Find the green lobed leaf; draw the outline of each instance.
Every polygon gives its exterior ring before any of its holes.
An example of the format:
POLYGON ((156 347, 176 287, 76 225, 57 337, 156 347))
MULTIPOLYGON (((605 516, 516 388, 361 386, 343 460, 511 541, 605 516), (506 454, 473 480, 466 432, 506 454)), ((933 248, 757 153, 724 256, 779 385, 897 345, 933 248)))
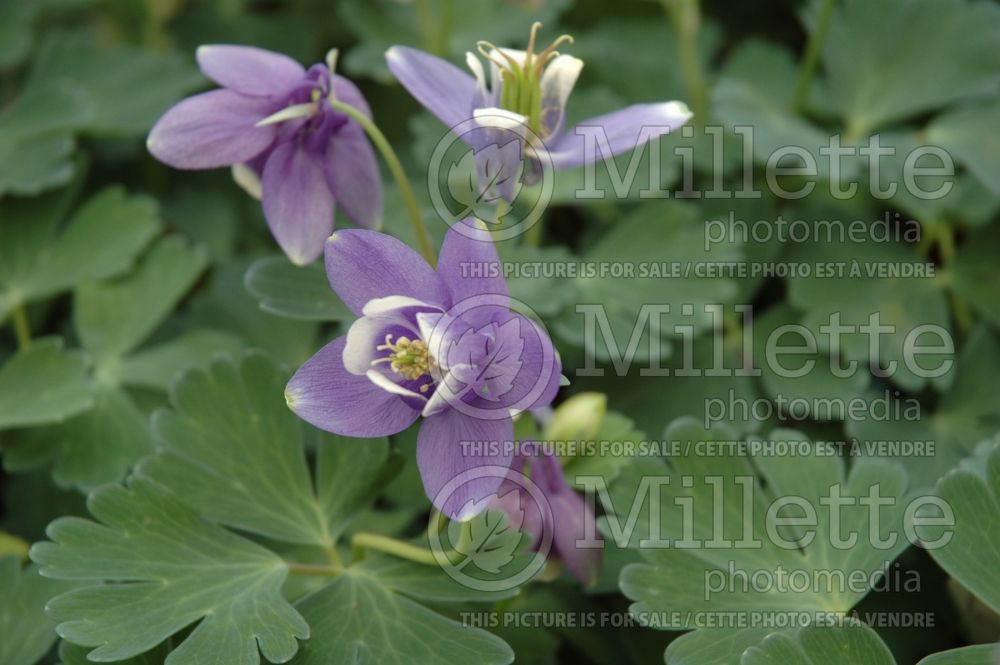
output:
MULTIPOLYGON (((638 525, 628 542, 633 547, 659 527, 661 537, 672 542, 639 548, 646 563, 625 566, 620 581, 622 592, 634 602, 630 609, 637 615, 674 617, 675 625, 656 625, 658 629, 695 627, 703 613, 732 612, 752 618, 785 613, 847 613, 866 595, 872 582, 908 545, 902 527, 907 480, 901 466, 867 459, 857 463, 848 472, 834 450, 814 444, 797 432, 777 429, 765 441, 790 442, 798 453, 782 456, 759 452, 748 456, 732 445, 706 446, 701 442, 730 442, 735 440, 725 427, 707 431, 692 419, 678 419, 664 437, 680 445, 664 470, 669 483, 660 489, 660 511, 640 514, 638 525), (809 526, 777 524, 769 532, 765 513, 774 506, 785 506, 773 515, 803 517, 801 504, 781 504, 785 497, 793 497, 812 508, 813 522, 809 526), (881 513, 879 533, 870 533, 867 508, 856 501, 877 485, 881 497, 893 500, 881 513), (788 586, 776 594, 782 569, 787 579, 796 571, 810 581, 802 589, 788 586), (835 510, 822 500, 836 492, 855 501, 835 510), (769 576, 770 586, 747 588, 740 580, 758 574, 769 576), (682 515, 676 496, 692 498, 691 516, 682 515), (856 583, 837 582, 864 575, 864 589, 856 583), (721 478, 721 490, 716 490, 709 478, 721 478), (738 546, 741 540, 759 541, 760 545, 738 546), (836 539, 854 541, 848 548, 836 539), (695 540, 697 545, 681 545, 686 540, 695 540), (889 541, 879 545, 875 536, 889 541)), ((620 525, 631 509, 632 497, 643 495, 633 482, 616 483, 611 496, 620 525)), ((767 451, 763 444, 749 450, 767 451)))
POLYGON ((953 379, 953 372, 944 372, 930 378, 950 358, 950 354, 924 352, 907 362, 905 354, 907 338, 919 345, 936 345, 942 342, 936 334, 932 337, 920 332, 924 327, 931 326, 953 339, 948 308, 942 282, 929 272, 897 275, 881 274, 882 269, 926 269, 926 264, 908 246, 870 241, 863 243, 840 242, 836 238, 834 242, 820 242, 795 246, 790 260, 813 265, 839 265, 843 267, 843 277, 834 279, 814 271, 808 276, 788 277, 788 301, 803 312, 802 324, 814 332, 821 349, 840 353, 844 360, 857 362, 857 371, 864 372, 872 360, 869 335, 862 333, 862 326, 870 325, 872 315, 878 315, 880 326, 889 326, 892 330, 880 335, 877 358, 881 367, 888 368, 892 362, 896 366, 889 379, 907 390, 919 390, 929 383, 940 389, 947 387, 953 379), (833 338, 819 329, 832 324, 837 316, 842 326, 854 326, 854 332, 840 334, 839 349, 831 349, 833 338))
POLYGON ((741 665, 740 656, 748 649, 761 643, 766 637, 774 632, 767 628, 744 628, 736 630, 698 630, 681 635, 667 646, 665 660, 668 665, 741 665))
POLYGON ((19 64, 27 57, 34 42, 33 25, 38 12, 38 5, 26 3, 6 3, 0 7, 0 69, 6 69, 19 64))
POLYGON ((172 409, 155 413, 153 426, 159 446, 158 454, 142 462, 139 473, 174 491, 189 506, 214 522, 291 543, 331 548, 359 508, 372 497, 389 457, 387 440, 356 440, 319 433, 291 413, 282 397, 288 376, 262 354, 252 353, 235 362, 219 358, 206 369, 189 371, 171 390, 172 409), (315 491, 306 458, 304 442, 306 435, 315 437, 318 457, 315 491))
POLYGON ((83 356, 78 352, 63 350, 62 340, 56 338, 47 338, 34 341, 31 347, 12 356, 0 368, 0 430, 15 427, 35 426, 64 420, 91 407, 94 402, 92 390, 86 378, 86 366, 83 356))
POLYGON ((997 266, 995 258, 1000 247, 1000 227, 992 225, 971 234, 959 250, 951 267, 951 274, 955 293, 964 299, 990 321, 994 327, 1000 327, 1000 295, 994 287, 997 283, 997 266))
MULTIPOLYGON (((1000 206, 1000 200, 989 188, 982 175, 960 169, 965 157, 929 138, 931 127, 923 131, 902 130, 884 131, 859 143, 873 146, 877 143, 882 149, 892 151, 877 162, 877 171, 869 169, 871 178, 879 177, 879 187, 885 187, 892 207, 900 209, 915 219, 928 224, 947 224, 951 226, 984 226, 992 220, 1000 206)), ((977 135, 976 139, 987 152, 991 141, 984 135, 977 135)), ((901 221, 912 226, 915 222, 904 217, 901 221)), ((930 235, 930 229, 925 227, 922 232, 930 235)), ((899 220, 899 212, 894 215, 899 220)))
POLYGON ((982 444, 975 457, 966 460, 938 481, 936 488, 937 493, 950 507, 954 515, 954 526, 927 527, 923 540, 931 542, 941 539, 948 539, 945 544, 927 549, 934 560, 953 577, 996 612, 1000 610, 1000 548, 995 535, 1000 532, 1000 445, 995 440, 982 444))
POLYGON ((92 408, 57 425, 20 431, 5 444, 4 466, 8 471, 21 472, 47 464, 53 464, 52 478, 59 487, 86 491, 105 483, 121 480, 138 459, 152 450, 153 443, 146 418, 128 394, 116 387, 97 382, 92 388, 94 404, 92 408))
POLYGON ((242 348, 244 342, 234 335, 220 331, 196 328, 186 330, 176 337, 160 344, 141 349, 123 360, 117 371, 117 375, 124 385, 150 389, 166 392, 180 374, 189 369, 206 365, 213 358, 220 353, 237 351, 242 348))
POLYGON ((940 146, 947 150, 955 159, 963 164, 996 196, 1000 196, 1000 140, 994 131, 997 117, 1000 113, 1000 101, 994 100, 989 102, 961 107, 938 116, 927 128, 926 137, 929 144, 940 146))
POLYGON ((565 272, 565 266, 573 262, 575 258, 563 247, 546 247, 542 248, 519 245, 512 242, 500 242, 496 244, 502 264, 507 272, 507 285, 512 298, 526 305, 541 318, 555 315, 572 302, 575 295, 573 284, 565 272))
POLYGON ((44 615, 45 605, 52 596, 68 589, 71 585, 59 580, 48 579, 39 575, 37 566, 31 565, 22 569, 20 560, 15 556, 0 556, 0 665, 33 665, 48 652, 56 638, 55 624, 44 615))
MULTIPOLYGON (((776 99, 766 88, 760 89, 743 80, 724 78, 713 89, 713 109, 720 120, 728 127, 752 126, 754 159, 758 163, 784 168, 800 168, 804 166, 802 157, 796 153, 773 162, 772 157, 787 147, 793 147, 799 152, 804 151, 810 155, 816 167, 815 173, 802 173, 802 177, 811 180, 830 177, 829 159, 820 152, 821 148, 828 145, 830 141, 829 133, 819 128, 808 120, 795 115, 781 99, 776 99)), ((858 173, 859 160, 849 158, 842 160, 841 180, 848 181, 858 173)), ((793 186, 782 183, 790 191, 797 191, 802 185, 793 186)))
POLYGON ((370 578, 348 569, 325 588, 304 599, 296 606, 312 627, 314 637, 303 644, 297 657, 291 662, 295 665, 328 665, 332 663, 377 663, 381 665, 465 665, 470 662, 485 665, 512 663, 515 655, 501 639, 483 630, 464 626, 402 596, 394 594, 370 578))
POLYGON ((729 631, 712 629, 695 631, 681 636, 669 644, 664 655, 668 665, 839 665, 847 663, 851 665, 897 665, 891 652, 876 633, 864 623, 848 620, 840 624, 828 626, 810 626, 788 629, 766 628, 749 628, 729 631))
POLYGON ((256 299, 247 292, 243 284, 244 276, 251 262, 245 258, 216 261, 206 287, 193 297, 186 322, 188 326, 211 328, 236 334, 250 347, 265 349, 277 359, 294 367, 298 367, 314 354, 318 347, 317 340, 318 327, 317 323, 279 317, 261 310, 256 299))
POLYGON ((732 403, 754 403, 762 397, 753 377, 737 373, 736 369, 746 367, 746 361, 731 344, 725 344, 723 339, 712 335, 702 335, 691 341, 692 352, 676 354, 661 366, 671 371, 670 377, 640 375, 643 365, 636 363, 626 376, 619 376, 611 366, 603 366, 604 379, 576 378, 573 383, 579 388, 603 389, 609 377, 614 377, 615 389, 608 392, 611 407, 634 418, 636 425, 645 432, 660 433, 674 420, 683 416, 690 416, 710 422, 717 417, 716 406, 722 405, 723 417, 727 425, 741 432, 758 430, 767 423, 739 408, 730 409, 726 406, 732 403))
POLYGON ((57 230, 75 193, 72 188, 31 200, 3 201, 0 213, 0 317, 10 306, 51 296, 70 289, 83 281, 113 277, 129 269, 137 256, 161 229, 156 203, 145 196, 128 196, 121 187, 110 187, 93 196, 77 210, 61 232, 57 230), (94 244, 94 238, 101 238, 101 243, 94 244))
POLYGON ((712 316, 705 311, 705 305, 728 302, 738 294, 735 280, 724 277, 698 277, 695 266, 708 261, 729 262, 741 257, 740 247, 732 242, 706 249, 703 223, 697 219, 698 211, 692 206, 674 202, 650 202, 622 219, 595 244, 575 267, 579 269, 573 280, 579 304, 602 306, 597 315, 570 307, 553 324, 554 332, 577 347, 587 348, 587 317, 593 317, 597 328, 592 351, 597 359, 603 361, 626 358, 631 345, 635 361, 646 362, 657 350, 649 342, 654 326, 659 323, 659 358, 669 357, 673 345, 671 339, 679 336, 678 326, 691 325, 696 332, 712 327, 712 316), (602 326, 605 315, 617 351, 610 347, 602 326), (644 307, 649 318, 641 328, 644 307), (660 313, 648 306, 670 309, 660 313), (690 313, 685 313, 686 305, 691 305, 690 313))
POLYGON ((40 46, 31 71, 31 85, 43 82, 55 82, 75 86, 95 111, 82 126, 89 132, 105 136, 132 136, 145 134, 164 111, 203 81, 202 77, 188 61, 175 54, 140 50, 125 46, 99 47, 92 36, 82 31, 51 31, 40 46))
MULTIPOLYGON (((62 665, 91 665, 92 661, 87 658, 89 649, 63 640, 59 646, 58 652, 62 665)), ((169 652, 166 642, 155 649, 126 660, 115 661, 115 665, 162 665, 169 652)))
POLYGON ((917 665, 993 665, 996 661, 997 645, 988 645, 971 646, 937 653, 921 660, 917 665))
POLYGON ((753 325, 755 366, 761 369, 761 384, 769 398, 786 400, 785 415, 799 421, 810 417, 816 420, 842 420, 847 418, 847 407, 853 399, 860 397, 869 386, 871 376, 865 367, 847 376, 839 376, 830 368, 842 366, 843 362, 826 352, 801 352, 804 343, 801 336, 794 331, 799 329, 797 312, 785 303, 779 303, 755 318, 753 325), (776 356, 775 362, 768 361, 768 345, 776 356), (812 362, 811 370, 805 366, 812 362))
MULTIPOLYGON (((672 99, 682 99, 687 95, 680 64, 677 59, 677 34, 668 20, 631 20, 612 15, 586 30, 573 32, 576 40, 568 51, 586 62, 580 81, 581 87, 600 82, 631 103, 644 102, 659 102, 672 99)), ((718 49, 721 35, 718 25, 706 18, 698 39, 699 55, 706 70, 714 52, 718 49)), ((572 108, 576 97, 575 93, 570 102, 572 108)))
POLYGON ((6 444, 5 469, 22 471, 53 462, 53 478, 59 486, 88 490, 107 482, 120 481, 138 459, 152 450, 153 440, 146 417, 123 386, 129 383, 155 388, 169 383, 175 372, 201 360, 234 341, 229 335, 207 339, 209 350, 183 345, 184 338, 177 340, 179 347, 166 349, 166 357, 139 356, 138 370, 125 356, 146 339, 174 308, 204 268, 206 260, 203 250, 190 247, 180 236, 162 239, 144 258, 134 272, 109 282, 88 281, 77 288, 74 313, 77 332, 83 345, 93 358, 96 377, 90 390, 95 394, 94 408, 56 426, 20 432, 6 444), (149 371, 159 371, 159 379, 149 377, 149 371), (161 367, 164 361, 173 362, 173 367, 161 367), (198 350, 202 356, 189 355, 198 350))
POLYGON ((995 92, 1000 68, 1000 52, 995 47, 1000 35, 1000 9, 993 4, 966 0, 845 0, 835 10, 824 45, 824 64, 832 94, 848 127, 848 135, 861 136, 888 123, 940 107, 961 98, 995 92))
POLYGON ((146 479, 134 478, 127 487, 107 485, 92 493, 88 503, 96 522, 79 518, 62 518, 49 525, 48 534, 53 542, 36 543, 31 554, 47 577, 80 581, 83 586, 52 599, 47 609, 59 623, 58 633, 69 641, 95 649, 89 653, 90 660, 120 660, 139 655, 191 624, 198 625, 167 657, 167 665, 222 662, 238 665, 257 665, 261 654, 272 663, 287 662, 298 650, 298 640, 307 638, 311 631, 301 615, 280 596, 288 568, 279 557, 260 546, 201 519, 165 489, 146 479))
POLYGON ((82 344, 94 357, 98 366, 114 361, 130 353, 152 333, 173 310, 205 268, 207 261, 206 253, 199 248, 191 247, 182 237, 172 236, 159 241, 140 262, 135 271, 120 279, 108 282, 87 282, 78 287, 75 296, 74 323, 82 344))
POLYGON ((0 194, 34 195, 51 188, 66 184, 73 178, 75 168, 71 158, 75 148, 74 129, 89 119, 92 111, 87 100, 73 87, 64 83, 56 82, 29 86, 15 101, 0 112, 0 194))
POLYGON ((933 408, 912 400, 890 399, 884 417, 869 417, 847 422, 847 433, 861 442, 917 443, 924 446, 924 450, 908 453, 905 449, 890 458, 898 461, 906 467, 912 484, 915 488, 929 488, 964 457, 971 455, 976 445, 1000 430, 1000 407, 994 397, 1000 389, 1000 376, 993 370, 1000 362, 1000 343, 989 329, 981 325, 969 335, 953 369, 955 381, 933 408))
POLYGON ((874 630, 861 623, 852 623, 843 626, 831 627, 820 627, 812 626, 789 632, 769 634, 759 645, 746 649, 739 661, 739 665, 840 665, 847 663, 854 665, 896 665, 893 655, 874 630))
POLYGON ((396 557, 375 554, 368 556, 365 560, 351 568, 353 574, 368 576, 382 586, 393 591, 423 602, 432 603, 452 603, 496 601, 514 597, 519 593, 518 588, 494 591, 482 591, 472 588, 453 579, 438 567, 415 563, 396 557))
POLYGON ((259 302, 262 310, 278 316, 313 321, 352 321, 355 316, 343 303, 331 288, 322 263, 316 263, 306 266, 296 266, 282 255, 260 259, 254 262, 247 271, 244 279, 246 288, 259 302))

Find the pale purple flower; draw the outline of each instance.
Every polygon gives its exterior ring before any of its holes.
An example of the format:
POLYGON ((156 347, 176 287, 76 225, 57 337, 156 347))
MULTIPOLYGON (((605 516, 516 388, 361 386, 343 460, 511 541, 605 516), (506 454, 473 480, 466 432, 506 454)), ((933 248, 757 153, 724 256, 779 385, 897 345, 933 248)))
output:
POLYGON ((382 217, 382 184, 375 156, 362 128, 345 114, 335 111, 327 101, 331 91, 338 100, 355 107, 370 117, 369 107, 357 87, 345 78, 332 74, 327 64, 315 64, 307 70, 289 57, 250 46, 212 45, 199 47, 196 59, 203 73, 223 88, 187 98, 170 109, 153 128, 147 140, 148 149, 158 160, 179 169, 208 169, 231 166, 236 181, 262 201, 265 217, 276 240, 293 263, 306 264, 321 256, 325 240, 333 230, 335 203, 354 223, 367 228, 380 228, 382 217))
MULTIPOLYGON (((573 41, 565 35, 537 54, 534 50, 539 25, 535 23, 526 51, 501 48, 482 41, 477 47, 491 69, 488 86, 484 64, 474 53, 466 53, 466 61, 472 76, 439 57, 405 46, 394 46, 386 52, 388 66, 400 83, 424 106, 450 128, 462 127, 459 136, 476 151, 477 160, 485 145, 517 141, 521 148, 516 159, 528 158, 525 180, 529 182, 539 174, 539 159, 546 159, 554 169, 571 168, 631 150, 685 124, 692 116, 685 104, 676 102, 638 104, 584 121, 572 129, 564 128, 566 104, 583 66, 583 60, 555 51, 560 44, 573 41), (468 131, 469 123, 482 129, 468 131)), ((500 193, 510 200, 514 193, 514 183, 508 181, 500 193)), ((517 164, 507 163, 506 173, 516 173, 517 164)), ((478 164, 479 175, 482 179, 487 165, 478 164)))
POLYGON ((345 436, 378 437, 398 433, 422 417, 416 449, 417 462, 427 496, 449 517, 466 519, 479 510, 504 480, 502 475, 474 472, 483 467, 509 467, 512 461, 513 413, 550 403, 559 389, 561 366, 551 341, 538 324, 509 308, 508 292, 494 244, 467 237, 474 234, 451 228, 443 243, 436 271, 412 249, 391 236, 364 230, 339 230, 326 242, 325 261, 331 286, 358 318, 345 335, 330 342, 298 370, 285 389, 288 406, 303 419, 322 429, 345 436), (448 490, 449 482, 468 471, 468 481, 448 490))
POLYGON ((511 468, 511 479, 503 483, 490 507, 502 510, 507 514, 509 525, 530 535, 533 539, 533 547, 537 550, 540 544, 549 540, 546 536, 550 534, 552 550, 548 554, 562 561, 573 575, 586 586, 594 585, 600 572, 602 549, 578 547, 577 543, 597 534, 595 515, 582 496, 567 483, 560 460, 542 446, 536 446, 533 456, 517 455, 511 468), (537 486, 548 505, 548 512, 537 505, 536 499, 525 487, 525 481, 519 478, 527 464, 530 471, 530 480, 537 486))

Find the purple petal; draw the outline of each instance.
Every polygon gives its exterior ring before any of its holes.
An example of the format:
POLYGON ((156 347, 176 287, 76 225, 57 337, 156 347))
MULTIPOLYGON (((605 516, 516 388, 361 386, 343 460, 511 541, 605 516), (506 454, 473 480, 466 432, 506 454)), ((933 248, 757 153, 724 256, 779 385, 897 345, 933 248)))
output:
POLYGON ((334 199, 325 179, 321 160, 300 146, 297 141, 291 140, 280 145, 272 152, 265 165, 262 177, 262 200, 265 217, 276 240, 288 257, 296 264, 303 265, 313 261, 323 253, 324 242, 333 231, 334 199))
MULTIPOLYGON (((588 586, 596 582, 600 569, 602 553, 600 548, 578 548, 575 542, 585 539, 587 534, 597 534, 595 516, 581 496, 567 486, 564 491, 548 496, 549 504, 552 511, 554 527, 553 536, 553 544, 559 557, 575 577, 582 583, 588 586)), ((551 464, 559 464, 558 460, 551 460, 551 464)))
POLYGON ((468 218, 448 230, 439 253, 437 273, 450 293, 453 305, 488 293, 502 297, 481 299, 503 309, 507 307, 509 294, 502 267, 494 244, 486 230, 477 224, 474 218, 468 218), (469 236, 482 237, 477 240, 469 236))
POLYGON ((325 346, 299 368, 286 387, 285 396, 291 410, 304 420, 321 429, 345 436, 368 437, 379 437, 398 433, 414 422, 420 413, 411 408, 399 397, 381 389, 364 376, 356 376, 345 369, 343 363, 345 337, 339 337, 325 346))
POLYGON ((683 104, 676 102, 631 105, 623 109, 587 120, 561 135, 548 146, 554 168, 570 168, 601 159, 606 159, 633 149, 644 143, 676 129, 685 124, 691 118, 691 113, 683 104), (607 154, 608 147, 611 154, 607 154))
POLYGON ((513 440, 513 423, 511 419, 499 420, 477 420, 451 409, 425 419, 421 426, 417 443, 417 463, 426 494, 440 511, 452 519, 464 520, 485 509, 491 498, 495 498, 505 476, 499 469, 508 470, 512 462, 512 455, 508 443, 513 440), (483 450, 475 450, 476 444, 485 444, 486 452, 496 452, 496 455, 477 455, 483 450), (472 444, 463 450, 462 441, 472 444))
POLYGON ((327 240, 325 247, 325 262, 327 275, 331 286, 353 313, 360 316, 365 304, 374 299, 391 296, 408 296, 441 308, 448 302, 447 293, 439 277, 418 253, 397 239, 374 231, 349 229, 338 231, 327 240))
MULTIPOLYGON (((558 391, 561 377, 561 361, 549 337, 538 324, 524 316, 515 312, 510 312, 507 316, 515 318, 518 322, 516 329, 524 346, 519 351, 520 365, 509 391, 502 395, 499 405, 523 411, 550 404, 558 391)), ((498 404, 492 404, 490 408, 496 408, 498 404)))
POLYGON ((182 100, 159 119, 147 138, 147 148, 158 160, 176 168, 187 169, 211 169, 249 161, 270 146, 276 134, 276 126, 255 127, 256 123, 273 112, 273 104, 266 99, 246 96, 227 90, 215 90, 182 100))
POLYGON ((325 156, 325 173, 329 187, 333 193, 338 206, 357 225, 371 229, 381 229, 383 213, 383 194, 381 177, 375 155, 361 127, 352 121, 345 125, 332 135, 325 156))
POLYGON ((283 93, 298 84, 305 75, 305 69, 296 61, 282 54, 254 47, 233 45, 204 45, 197 49, 196 58, 201 71, 210 79, 221 86, 246 95, 259 96, 268 96, 283 93))
POLYGON ((476 167, 478 195, 487 201, 495 201, 499 196, 511 204, 515 199, 522 176, 522 165, 524 161, 523 141, 515 136, 513 132, 502 132, 487 130, 497 142, 484 144, 474 151, 476 167))
POLYGON ((387 51, 386 56, 388 67, 399 81, 417 101, 429 110, 450 128, 471 118, 474 99, 477 94, 477 84, 475 79, 454 65, 440 58, 418 50, 402 46, 394 46, 387 51))
POLYGON ((505 481, 497 491, 498 499, 491 502, 489 508, 501 510, 507 515, 508 524, 513 528, 521 531, 531 537, 533 545, 537 547, 542 541, 544 532, 552 528, 549 514, 543 514, 532 496, 523 490, 520 484, 509 481, 505 481))
POLYGON ((348 104, 362 111, 365 116, 371 119, 372 115, 370 108, 366 100, 360 91, 354 83, 348 79, 339 75, 334 75, 333 82, 334 92, 337 100, 348 104))

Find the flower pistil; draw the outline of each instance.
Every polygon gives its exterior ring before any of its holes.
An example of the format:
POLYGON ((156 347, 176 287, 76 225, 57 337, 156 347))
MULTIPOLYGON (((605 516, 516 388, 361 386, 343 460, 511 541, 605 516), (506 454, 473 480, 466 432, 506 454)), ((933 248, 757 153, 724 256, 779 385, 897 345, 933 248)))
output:
MULTIPOLYGON (((408 380, 416 380, 429 375, 436 364, 425 341, 417 339, 412 340, 405 336, 400 336, 397 341, 393 342, 393 335, 387 333, 384 344, 375 347, 380 351, 391 351, 389 355, 372 361, 372 365, 389 362, 391 370, 408 380)), ((433 383, 429 381, 420 387, 420 392, 426 392, 433 383)))
POLYGON ((572 36, 565 34, 560 36, 538 54, 534 52, 538 32, 542 24, 536 21, 532 26, 528 44, 521 57, 517 57, 507 50, 499 48, 487 41, 481 41, 477 43, 478 52, 490 62, 497 66, 501 77, 500 102, 501 108, 517 113, 527 118, 528 127, 533 131, 543 136, 545 130, 542 124, 543 102, 542 77, 547 67, 559 54, 556 50, 561 44, 574 42, 572 36))

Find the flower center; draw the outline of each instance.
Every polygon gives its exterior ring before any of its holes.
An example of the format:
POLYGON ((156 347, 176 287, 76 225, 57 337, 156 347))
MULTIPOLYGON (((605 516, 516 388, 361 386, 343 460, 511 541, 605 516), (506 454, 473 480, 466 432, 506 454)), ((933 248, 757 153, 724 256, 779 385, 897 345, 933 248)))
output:
MULTIPOLYGON (((372 365, 388 362, 393 372, 409 380, 415 380, 430 374, 435 364, 434 359, 430 354, 427 344, 421 340, 412 340, 404 336, 399 337, 397 341, 393 342, 393 335, 389 334, 385 336, 385 343, 376 347, 380 351, 391 351, 389 355, 372 361, 372 365)), ((421 392, 425 392, 429 389, 431 381, 419 387, 421 392)))
POLYGON ((541 133, 542 95, 541 82, 545 69, 559 54, 556 50, 561 44, 574 42, 572 36, 565 34, 557 38, 539 53, 534 52, 538 30, 542 27, 540 22, 535 22, 532 26, 528 44, 521 61, 489 42, 481 41, 476 44, 480 54, 499 68, 501 79, 500 107, 519 114, 528 118, 528 127, 536 133, 541 133))

